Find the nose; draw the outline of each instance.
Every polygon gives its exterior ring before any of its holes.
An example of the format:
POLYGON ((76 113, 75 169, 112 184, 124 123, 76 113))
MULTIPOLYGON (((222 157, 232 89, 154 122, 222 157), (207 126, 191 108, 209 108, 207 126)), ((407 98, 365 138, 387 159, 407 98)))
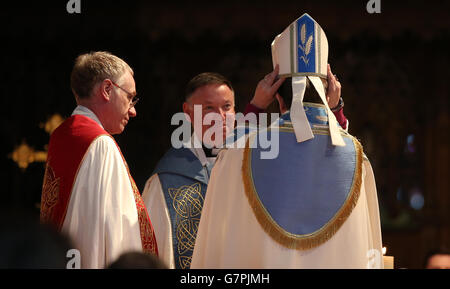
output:
POLYGON ((221 116, 223 121, 224 120, 226 119, 226 111, 221 108, 219 108, 219 113, 221 116))
POLYGON ((136 117, 137 113, 136 109, 133 105, 133 107, 131 107, 128 111, 129 116, 132 117, 136 117))

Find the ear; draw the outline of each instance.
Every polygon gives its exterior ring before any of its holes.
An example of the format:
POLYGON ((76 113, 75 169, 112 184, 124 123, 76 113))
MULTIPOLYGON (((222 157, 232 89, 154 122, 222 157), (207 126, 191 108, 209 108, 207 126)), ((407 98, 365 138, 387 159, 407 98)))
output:
POLYGON ((190 120, 192 120, 192 110, 190 104, 186 102, 184 102, 182 106, 183 112, 189 116, 190 120))
POLYGON ((285 103, 283 99, 280 94, 277 93, 275 96, 279 104, 280 113, 282 114, 287 111, 287 108, 285 103))
POLYGON ((188 103, 186 102, 184 102, 182 106, 183 112, 187 114, 191 113, 190 112, 190 108, 188 103))
POLYGON ((107 79, 104 79, 99 85, 97 89, 98 89, 98 92, 101 96, 103 100, 108 101, 110 100, 113 87, 113 85, 111 81, 107 79))

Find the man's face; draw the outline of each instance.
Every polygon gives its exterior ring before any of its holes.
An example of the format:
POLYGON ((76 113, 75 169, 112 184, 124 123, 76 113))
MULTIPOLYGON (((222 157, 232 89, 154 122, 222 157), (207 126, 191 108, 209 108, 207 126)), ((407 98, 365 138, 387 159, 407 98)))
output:
MULTIPOLYGON (((216 139, 220 143, 225 140, 226 136, 233 130, 235 117, 234 102, 234 94, 228 86, 224 84, 211 84, 197 88, 188 100, 183 105, 183 111, 189 115, 191 122, 195 125, 196 121, 201 121, 196 117, 200 117, 194 113, 194 105, 201 105, 202 119, 201 118, 202 129, 201 133, 202 141, 206 131, 216 125, 216 126, 220 125, 222 128, 222 135, 218 137, 215 133, 211 135, 211 141, 217 144, 216 139), (209 124, 205 124, 204 119, 211 113, 216 113, 222 121, 219 125, 214 120, 209 124)), ((200 132, 196 132, 198 137, 200 137, 200 132)))
POLYGON ((133 77, 128 70, 116 83, 120 88, 112 84, 112 87, 108 115, 106 122, 104 126, 106 131, 107 131, 111 134, 118 134, 122 133, 131 117, 135 117, 137 113, 135 107, 131 107, 131 102, 132 98, 136 95, 136 91, 135 82, 133 77))

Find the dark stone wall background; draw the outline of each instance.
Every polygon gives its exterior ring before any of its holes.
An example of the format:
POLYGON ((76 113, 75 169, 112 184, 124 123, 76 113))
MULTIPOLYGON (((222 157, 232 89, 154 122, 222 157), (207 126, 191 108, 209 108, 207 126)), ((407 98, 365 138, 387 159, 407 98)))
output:
POLYGON ((36 150, 44 150, 50 136, 40 127, 54 112, 69 117, 76 104, 70 90, 69 77, 74 58, 79 54, 93 50, 107 50, 123 58, 133 67, 140 101, 137 106, 138 116, 130 122, 123 134, 116 137, 138 186, 142 190, 157 161, 170 146, 170 135, 174 127, 169 124, 172 114, 180 112, 185 83, 198 72, 211 71, 222 73, 232 81, 236 92, 237 111, 242 111, 252 96, 257 82, 271 70, 270 45, 274 37, 306 11, 321 24, 327 35, 330 49, 329 62, 342 83, 346 115, 350 121, 350 132, 360 139, 372 164, 376 178, 383 224, 383 241, 390 255, 396 256, 396 267, 421 268, 424 254, 434 246, 450 245, 449 181, 449 120, 448 116, 450 29, 448 18, 449 1, 381 1, 381 14, 368 14, 365 1, 163 1, 155 3, 146 1, 81 1, 81 14, 67 14, 65 1, 38 1, 10 4, 0 12, 2 64, 0 93, 2 142, 1 147, 1 206, 25 208, 37 214, 44 169, 44 163, 33 163, 25 170, 19 169, 9 155, 24 140, 36 150), (415 210, 410 203, 412 195, 424 197, 424 207, 415 210))

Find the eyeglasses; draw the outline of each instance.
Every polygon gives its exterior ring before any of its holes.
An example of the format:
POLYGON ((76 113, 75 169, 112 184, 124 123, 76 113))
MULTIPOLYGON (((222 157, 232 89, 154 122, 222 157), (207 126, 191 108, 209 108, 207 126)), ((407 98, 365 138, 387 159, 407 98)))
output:
POLYGON ((127 93, 128 97, 129 100, 130 98, 130 108, 134 107, 139 100, 139 98, 126 90, 111 80, 111 82, 112 84, 126 93, 127 93))

